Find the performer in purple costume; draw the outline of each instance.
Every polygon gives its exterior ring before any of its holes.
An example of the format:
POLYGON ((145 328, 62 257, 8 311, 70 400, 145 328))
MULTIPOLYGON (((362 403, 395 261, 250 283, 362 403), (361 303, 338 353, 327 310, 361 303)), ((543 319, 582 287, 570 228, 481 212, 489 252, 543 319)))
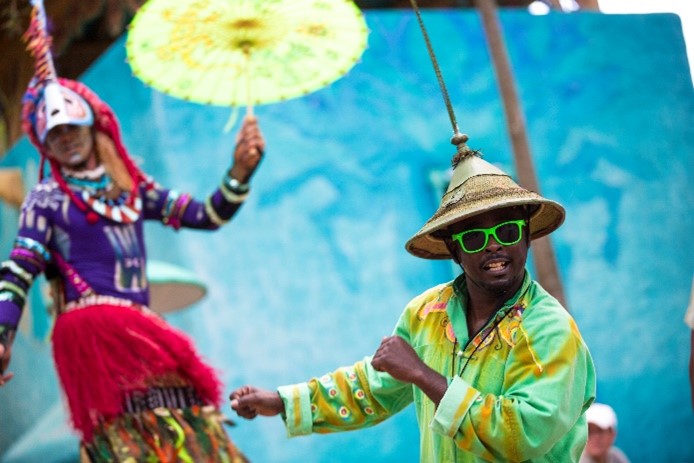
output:
MULTIPOLYGON (((233 217, 249 193, 249 182, 264 154, 264 140, 254 117, 245 119, 238 137, 231 168, 223 177, 220 185, 206 201, 197 201, 190 196, 161 186, 140 171, 123 146, 117 120, 111 108, 80 82, 56 78, 46 44, 30 28, 28 47, 37 59, 37 74, 24 97, 23 128, 41 154, 41 173, 47 161, 52 175, 42 179, 26 198, 22 206, 17 237, 8 260, 0 265, 0 387, 13 377, 8 371, 12 344, 29 288, 37 275, 44 271, 51 282, 56 310, 52 339, 54 361, 73 425, 82 438, 81 461, 211 461, 246 462, 225 431, 219 407, 222 386, 214 370, 200 359, 189 339, 147 308, 149 302, 143 220, 157 220, 175 229, 182 227, 215 230, 233 217)), ((41 27, 35 16, 31 27, 41 27)))

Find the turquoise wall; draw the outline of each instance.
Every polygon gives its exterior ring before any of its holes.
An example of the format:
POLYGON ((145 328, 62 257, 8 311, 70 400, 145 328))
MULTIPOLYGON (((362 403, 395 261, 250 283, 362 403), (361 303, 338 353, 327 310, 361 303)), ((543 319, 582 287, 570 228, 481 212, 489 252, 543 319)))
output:
MULTIPOLYGON (((449 120, 414 15, 409 11, 367 11, 366 16, 371 32, 363 60, 349 74, 332 85, 300 99, 255 108, 267 141, 267 155, 253 183, 253 193, 237 218, 218 233, 172 230, 148 224, 149 256, 193 270, 208 286, 208 296, 191 308, 168 316, 170 322, 190 333, 205 356, 220 370, 227 391, 248 383, 267 388, 301 381, 369 355, 392 329, 404 304, 424 289, 453 276, 450 264, 416 259, 405 252, 404 243, 433 213, 439 200, 429 176, 446 170, 453 151, 449 120)), ((694 462, 691 434, 694 424, 687 375, 690 333, 682 321, 694 273, 694 192, 693 91, 679 19, 670 14, 621 16, 584 13, 531 16, 521 11, 505 11, 501 17, 524 108, 530 143, 543 194, 566 205, 567 223, 552 236, 569 305, 594 356, 598 372, 598 400, 612 404, 620 418, 618 442, 634 462, 694 462)), ((204 197, 217 184, 229 162, 235 134, 222 132, 231 110, 188 103, 152 91, 131 75, 121 39, 83 77, 119 113, 126 143, 143 168, 161 183, 204 197)), ((67 431, 50 357, 40 293, 33 296, 32 319, 17 341, 13 363, 16 378, 0 392, 0 449, 3 462, 57 462, 74 460, 77 442, 67 431)), ((470 145, 509 172, 514 170, 500 102, 478 15, 470 11, 427 11, 423 14, 462 130, 471 136, 470 145)), ((417 461, 418 433, 412 409, 372 429, 333 435, 287 439, 280 419, 237 420, 230 434, 254 462, 417 461)), ((1 161, 3 166, 22 166, 27 180, 36 178, 36 154, 24 139, 1 161)), ((16 210, 0 207, 0 252, 8 254, 17 221, 16 210)))

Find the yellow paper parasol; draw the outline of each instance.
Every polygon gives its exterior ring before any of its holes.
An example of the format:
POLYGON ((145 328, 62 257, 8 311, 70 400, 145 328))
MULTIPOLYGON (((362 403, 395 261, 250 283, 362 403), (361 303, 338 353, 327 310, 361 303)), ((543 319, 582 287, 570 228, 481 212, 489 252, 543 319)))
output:
POLYGON ((135 75, 149 85, 163 92, 183 99, 205 104, 232 106, 246 105, 251 113, 253 105, 272 103, 304 95, 330 84, 349 71, 360 58, 367 44, 368 29, 360 9, 350 0, 148 0, 138 11, 131 23, 126 44, 128 59, 135 75))

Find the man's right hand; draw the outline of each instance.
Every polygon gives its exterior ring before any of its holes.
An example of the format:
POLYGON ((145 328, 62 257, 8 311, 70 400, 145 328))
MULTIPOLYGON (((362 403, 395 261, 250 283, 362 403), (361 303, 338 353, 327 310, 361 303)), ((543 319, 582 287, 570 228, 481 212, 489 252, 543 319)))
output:
POLYGON ((251 177, 257 168, 264 155, 265 143, 263 136, 259 128, 257 119, 253 116, 245 116, 242 126, 238 134, 233 156, 233 164, 229 172, 229 176, 244 184, 249 182, 251 177))
POLYGON ((9 365, 11 356, 11 343, 7 346, 7 350, 1 343, 0 346, 0 387, 5 385, 5 383, 9 381, 13 377, 13 373, 10 372, 6 374, 4 373, 9 365))
POLYGON ((269 391, 260 389, 253 386, 244 386, 230 393, 231 408, 236 411, 239 416, 248 419, 252 419, 259 415, 266 416, 274 416, 284 412, 284 404, 279 394, 275 391, 269 391))

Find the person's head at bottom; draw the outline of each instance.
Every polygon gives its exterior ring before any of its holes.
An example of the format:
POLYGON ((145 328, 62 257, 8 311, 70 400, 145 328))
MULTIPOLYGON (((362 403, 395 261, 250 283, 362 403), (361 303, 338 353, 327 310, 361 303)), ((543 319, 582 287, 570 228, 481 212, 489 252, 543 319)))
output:
POLYGON ((613 447, 617 433, 617 418, 613 409, 608 405, 600 403, 593 403, 586 412, 586 416, 588 424, 588 439, 584 453, 597 461, 599 461, 608 454, 609 450, 613 447))

